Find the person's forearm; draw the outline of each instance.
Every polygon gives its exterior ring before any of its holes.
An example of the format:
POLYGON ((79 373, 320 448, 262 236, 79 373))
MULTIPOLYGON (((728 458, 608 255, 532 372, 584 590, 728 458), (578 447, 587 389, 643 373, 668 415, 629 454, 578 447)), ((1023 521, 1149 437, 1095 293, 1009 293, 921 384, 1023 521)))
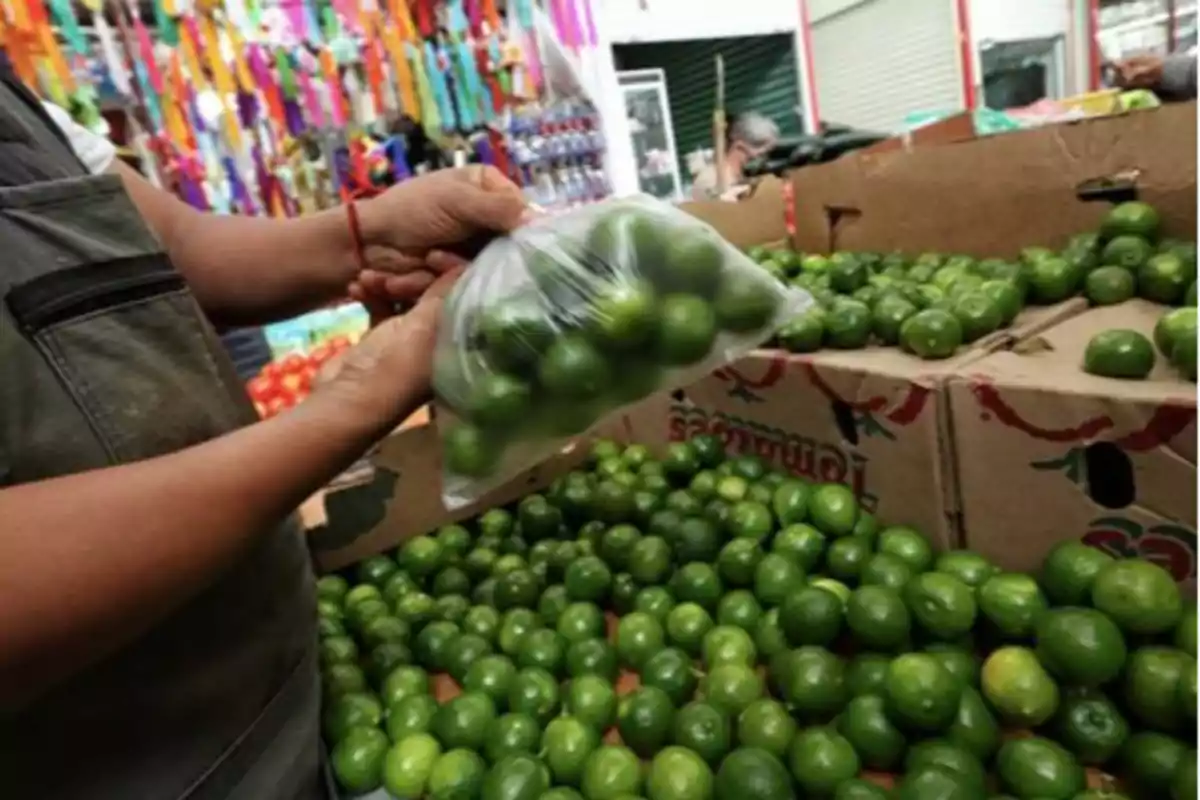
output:
POLYGON ((117 650, 206 586, 254 542, 366 450, 387 426, 365 422, 338 405, 339 398, 316 395, 293 411, 172 455, 0 490, 0 710, 26 703, 49 685, 117 650))
POLYGON ((174 196, 154 187, 124 164, 114 166, 140 213, 160 238, 178 270, 184 275, 203 310, 217 325, 228 326, 262 324, 294 316, 341 298, 358 270, 346 209, 341 206, 311 215, 289 219, 208 214, 197 211, 174 196))

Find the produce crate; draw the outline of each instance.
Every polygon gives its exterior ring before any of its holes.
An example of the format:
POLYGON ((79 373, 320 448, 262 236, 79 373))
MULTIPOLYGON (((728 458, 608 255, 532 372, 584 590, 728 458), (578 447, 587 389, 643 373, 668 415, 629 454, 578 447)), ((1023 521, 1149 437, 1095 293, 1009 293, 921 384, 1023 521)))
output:
POLYGON ((1097 332, 1117 329, 1135 330, 1151 338, 1165 307, 1136 299, 1116 306, 1097 308, 1048 329, 1021 346, 977 360, 952 380, 949 389, 961 510, 967 545, 1007 569, 1031 570, 1039 563, 1048 543, 1078 539, 1118 556, 1140 555, 1158 562, 1191 591, 1195 589, 1197 558, 1196 385, 1183 380, 1160 353, 1148 380, 1119 380, 1087 374, 1082 369, 1084 348, 1097 332), (1014 505, 1014 495, 1025 499, 1014 505))

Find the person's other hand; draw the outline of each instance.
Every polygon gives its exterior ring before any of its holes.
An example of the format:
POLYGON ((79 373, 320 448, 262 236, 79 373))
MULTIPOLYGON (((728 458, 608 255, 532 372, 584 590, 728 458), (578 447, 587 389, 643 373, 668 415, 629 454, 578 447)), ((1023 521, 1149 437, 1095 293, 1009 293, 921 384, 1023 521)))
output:
POLYGON ((403 314, 381 321, 357 344, 325 364, 314 379, 313 393, 333 399, 340 408, 347 409, 353 418, 368 422, 382 435, 394 428, 429 399, 438 324, 445 299, 464 269, 460 266, 449 269, 430 284, 413 307, 403 314))
POLYGON ((1117 76, 1117 82, 1120 87, 1126 89, 1133 89, 1137 88, 1152 89, 1160 84, 1163 76, 1163 57, 1156 55, 1140 55, 1131 57, 1116 64, 1117 76))
POLYGON ((376 198, 359 203, 359 217, 369 269, 362 271, 348 289, 351 297, 367 306, 374 319, 387 314, 395 303, 416 300, 441 273, 475 254, 492 236, 512 231, 521 221, 527 209, 519 188, 492 166, 473 165, 464 168, 439 171, 400 183, 376 198))

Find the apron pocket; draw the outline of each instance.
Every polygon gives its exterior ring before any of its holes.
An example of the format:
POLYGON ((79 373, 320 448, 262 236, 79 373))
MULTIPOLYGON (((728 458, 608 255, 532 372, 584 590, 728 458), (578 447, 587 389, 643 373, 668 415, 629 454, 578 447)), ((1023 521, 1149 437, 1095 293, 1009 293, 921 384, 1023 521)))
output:
POLYGON ((246 398, 234 403, 214 347, 215 337, 204 321, 182 276, 173 269, 165 254, 133 257, 81 265, 46 273, 13 287, 7 295, 8 310, 17 326, 41 353, 73 398, 114 464, 171 453, 201 442, 247 422, 253 415, 246 398))

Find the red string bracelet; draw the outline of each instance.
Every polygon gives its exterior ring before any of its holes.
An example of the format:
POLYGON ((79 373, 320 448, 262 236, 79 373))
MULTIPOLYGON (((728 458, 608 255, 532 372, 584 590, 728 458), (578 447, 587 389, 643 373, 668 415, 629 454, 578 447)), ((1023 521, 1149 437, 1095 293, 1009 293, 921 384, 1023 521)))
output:
POLYGON ((347 210, 347 219, 355 258, 360 271, 368 269, 368 263, 366 257, 363 237, 356 202, 351 198, 346 198, 344 204, 347 210))

